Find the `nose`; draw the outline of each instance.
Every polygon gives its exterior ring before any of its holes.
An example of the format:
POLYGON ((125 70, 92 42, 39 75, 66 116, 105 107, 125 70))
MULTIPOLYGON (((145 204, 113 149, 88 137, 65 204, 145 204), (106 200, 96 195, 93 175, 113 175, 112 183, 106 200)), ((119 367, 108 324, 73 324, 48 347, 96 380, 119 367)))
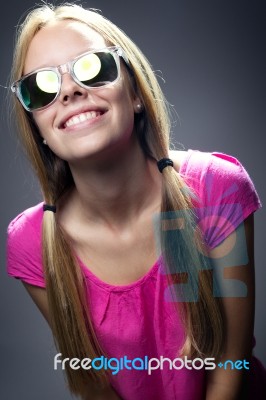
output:
POLYGON ((63 75, 62 73, 61 89, 59 97, 60 102, 65 105, 71 102, 81 98, 84 97, 84 98, 88 95, 88 91, 84 88, 77 84, 69 73, 64 73, 63 75))

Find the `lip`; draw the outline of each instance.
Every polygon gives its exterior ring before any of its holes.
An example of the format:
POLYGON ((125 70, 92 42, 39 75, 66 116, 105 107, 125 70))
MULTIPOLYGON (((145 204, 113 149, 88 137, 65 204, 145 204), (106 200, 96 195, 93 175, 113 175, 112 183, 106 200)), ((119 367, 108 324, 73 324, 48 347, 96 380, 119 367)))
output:
POLYGON ((62 118, 58 125, 58 128, 63 130, 68 128, 65 125, 66 122, 71 118, 75 116, 77 116, 83 113, 90 112, 96 112, 101 114, 97 117, 95 118, 98 118, 107 112, 107 109, 105 108, 98 107, 94 106, 96 107, 84 107, 74 110, 71 111, 62 118))

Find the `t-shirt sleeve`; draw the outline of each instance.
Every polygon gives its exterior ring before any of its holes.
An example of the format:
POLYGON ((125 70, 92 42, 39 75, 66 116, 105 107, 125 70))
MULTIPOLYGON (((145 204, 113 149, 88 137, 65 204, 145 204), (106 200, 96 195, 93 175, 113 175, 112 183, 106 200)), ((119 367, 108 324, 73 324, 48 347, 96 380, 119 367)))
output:
POLYGON ((262 205, 254 185, 247 171, 237 158, 223 153, 216 152, 210 153, 196 152, 196 157, 198 166, 194 169, 194 186, 196 186, 197 207, 198 223, 204 236, 205 242, 210 249, 215 248, 228 236, 252 213, 259 209, 262 205), (196 176, 195 169, 198 171, 196 176))
POLYGON ((40 287, 45 287, 44 275, 42 266, 41 255, 40 230, 36 229, 32 224, 25 213, 19 215, 9 224, 7 232, 7 272, 9 276, 14 277, 32 285, 40 287))

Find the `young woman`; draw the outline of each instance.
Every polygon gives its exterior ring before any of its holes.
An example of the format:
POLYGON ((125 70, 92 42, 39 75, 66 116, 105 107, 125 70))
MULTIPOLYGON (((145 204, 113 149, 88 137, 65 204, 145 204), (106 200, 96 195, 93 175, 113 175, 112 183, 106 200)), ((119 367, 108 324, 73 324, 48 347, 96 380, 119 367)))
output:
POLYGON ((85 399, 216 400, 244 399, 253 389, 255 361, 252 352, 254 305, 253 214, 261 205, 253 184, 247 172, 238 160, 226 154, 201 152, 196 150, 180 151, 170 150, 169 140, 170 122, 167 103, 149 63, 137 46, 115 25, 97 13, 77 5, 66 4, 58 6, 44 5, 30 12, 19 29, 14 56, 12 90, 15 95, 15 114, 22 140, 41 185, 44 201, 22 213, 10 223, 8 230, 8 274, 20 279, 51 327, 59 353, 57 363, 64 366, 71 391, 85 399), (230 368, 225 368, 227 360, 231 360, 230 368))

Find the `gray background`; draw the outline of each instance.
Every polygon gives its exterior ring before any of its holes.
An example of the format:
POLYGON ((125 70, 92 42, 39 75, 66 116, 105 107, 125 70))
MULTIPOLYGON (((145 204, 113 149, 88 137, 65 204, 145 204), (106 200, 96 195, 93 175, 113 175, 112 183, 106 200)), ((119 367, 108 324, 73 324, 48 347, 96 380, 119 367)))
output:
MULTIPOLYGON (((264 204, 266 200, 265 181, 266 55, 266 22, 265 1, 225 0, 187 0, 154 2, 141 0, 129 1, 94 0, 81 3, 86 6, 101 9, 104 14, 128 33, 138 44, 150 60, 155 70, 160 70, 165 80, 162 86, 167 98, 174 106, 178 116, 173 128, 176 146, 181 142, 185 149, 191 148, 206 151, 218 151, 233 155, 239 159, 248 171, 264 204)), ((62 374, 53 370, 53 356, 55 352, 49 328, 20 283, 6 276, 5 255, 6 229, 9 221, 24 209, 40 201, 38 186, 17 144, 15 133, 7 124, 6 90, 0 87, 1 103, 0 125, 1 149, 0 165, 1 193, 1 227, 0 232, 1 250, 0 305, 1 319, 0 342, 0 398, 7 400, 45 400, 49 399, 66 400, 71 398, 65 389, 62 374)), ((266 364, 266 348, 264 342, 266 332, 265 319, 265 231, 266 211, 264 207, 255 214, 256 284, 256 316, 255 333, 257 340, 255 354, 266 364)), ((1 10, 0 39, 0 85, 6 85, 10 69, 15 26, 23 13, 35 4, 34 0, 9 0, 1 10)))

